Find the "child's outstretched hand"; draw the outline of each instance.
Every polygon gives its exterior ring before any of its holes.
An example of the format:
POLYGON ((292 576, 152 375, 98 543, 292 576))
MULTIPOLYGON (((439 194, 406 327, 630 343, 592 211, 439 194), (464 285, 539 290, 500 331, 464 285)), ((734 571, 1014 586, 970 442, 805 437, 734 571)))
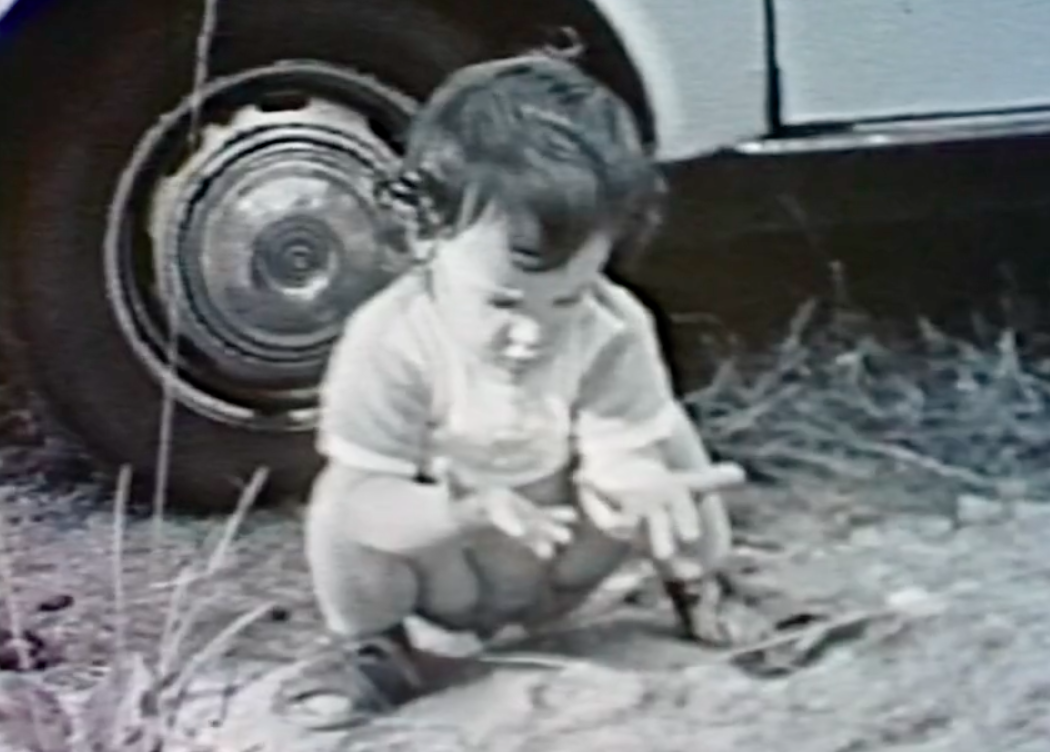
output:
POLYGON ((445 473, 445 484, 450 493, 459 522, 466 529, 490 525, 523 544, 544 560, 553 557, 558 548, 569 543, 573 537, 572 526, 578 519, 579 513, 575 508, 564 506, 542 506, 535 504, 522 495, 509 488, 485 488, 475 489, 464 486, 453 474, 445 473))
POLYGON ((677 473, 655 468, 638 473, 623 481, 606 484, 583 478, 579 479, 579 499, 582 509, 599 529, 614 537, 633 538, 644 525, 651 557, 658 561, 670 561, 679 551, 680 547, 695 544, 701 537, 701 515, 694 495, 716 492, 743 483, 745 476, 743 470, 735 464, 721 463, 699 471, 677 473))
POLYGON ((462 518, 467 527, 491 524, 505 534, 529 547, 539 558, 550 559, 559 547, 568 544, 572 538, 571 524, 579 517, 576 510, 567 506, 543 507, 536 505, 521 495, 509 489, 496 488, 473 492, 459 501, 462 518))

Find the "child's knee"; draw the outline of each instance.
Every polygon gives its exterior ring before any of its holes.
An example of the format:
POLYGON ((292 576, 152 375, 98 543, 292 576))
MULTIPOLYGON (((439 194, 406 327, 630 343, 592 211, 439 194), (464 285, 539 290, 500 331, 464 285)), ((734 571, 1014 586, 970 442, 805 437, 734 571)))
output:
POLYGON ((418 612, 426 618, 446 628, 457 630, 471 629, 482 602, 481 584, 477 575, 467 560, 460 546, 448 545, 419 557, 413 561, 419 584, 418 612))
POLYGON ((412 545, 398 546, 396 536, 378 529, 385 521, 382 512, 342 514, 335 520, 326 515, 323 503, 308 510, 305 528, 306 555, 311 571, 316 595, 329 623, 342 618, 344 612, 379 612, 392 615, 396 612, 403 616, 416 613, 450 628, 461 628, 476 610, 480 599, 479 585, 475 574, 464 558, 457 539, 441 540, 421 551, 412 545))
POLYGON ((419 584, 415 573, 408 563, 398 557, 363 546, 351 540, 333 541, 307 535, 306 557, 311 576, 314 596, 325 622, 332 631, 349 636, 366 636, 384 631, 398 624, 415 609, 419 595, 419 584))
POLYGON ((336 547, 351 542, 373 550, 408 559, 415 559, 429 550, 441 548, 455 541, 459 534, 454 528, 437 524, 431 515, 414 513, 412 499, 407 491, 402 498, 374 497, 357 489, 346 489, 333 472, 330 478, 321 477, 315 485, 306 513, 306 531, 314 546, 336 547))

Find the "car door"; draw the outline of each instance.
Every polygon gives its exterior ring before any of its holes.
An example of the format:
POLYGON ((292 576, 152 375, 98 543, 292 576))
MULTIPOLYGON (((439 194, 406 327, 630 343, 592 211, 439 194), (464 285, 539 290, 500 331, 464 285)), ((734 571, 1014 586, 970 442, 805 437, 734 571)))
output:
POLYGON ((1050 108, 1050 3, 1045 0, 766 0, 773 5, 775 55, 780 75, 780 120, 784 126, 802 126, 823 123, 925 118, 953 115, 993 115, 1011 111, 1050 108))

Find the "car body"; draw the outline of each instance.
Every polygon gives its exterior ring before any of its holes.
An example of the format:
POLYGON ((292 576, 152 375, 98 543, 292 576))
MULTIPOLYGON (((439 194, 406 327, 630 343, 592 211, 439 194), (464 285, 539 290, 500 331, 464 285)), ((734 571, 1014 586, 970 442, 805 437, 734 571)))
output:
POLYGON ((1006 216, 1027 235, 1044 203, 1050 127, 1050 5, 1024 0, 550 0, 535 6, 494 8, 477 0, 216 0, 209 2, 131 0, 9 0, 0 21, 0 267, 11 356, 64 425, 113 465, 127 464, 187 506, 224 510, 261 466, 279 493, 301 490, 317 466, 312 444, 317 381, 344 318, 392 277, 379 264, 366 190, 380 169, 397 158, 399 135, 418 101, 458 65, 536 45, 550 29, 571 26, 585 39, 587 66, 631 103, 673 185, 668 228, 629 281, 668 315, 673 342, 692 347, 695 322, 715 318, 752 332, 784 319, 803 298, 834 288, 843 263, 858 294, 877 306, 905 313, 969 300, 997 267, 1004 235, 974 251, 973 236, 989 237, 989 216, 1006 216), (952 254, 934 259, 925 240, 949 238, 952 254), (966 274, 963 282, 947 283, 947 272, 966 274))

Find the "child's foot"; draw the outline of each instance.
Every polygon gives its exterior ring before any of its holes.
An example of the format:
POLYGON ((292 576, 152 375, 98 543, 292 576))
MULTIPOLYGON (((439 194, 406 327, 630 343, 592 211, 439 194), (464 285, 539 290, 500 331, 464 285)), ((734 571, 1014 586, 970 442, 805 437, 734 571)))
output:
POLYGON ((361 724, 381 714, 395 710, 425 693, 427 688, 414 650, 401 627, 364 641, 332 637, 318 654, 308 659, 279 689, 274 701, 274 711, 313 730, 341 730, 361 724))
POLYGON ((731 631, 723 618, 723 587, 719 578, 712 576, 688 580, 670 579, 663 580, 663 587, 671 602, 683 637, 709 646, 723 648, 732 646, 734 640, 731 631))
MULTIPOLYGON (((736 648, 763 643, 779 633, 789 636, 795 630, 826 621, 829 617, 823 610, 794 598, 780 586, 753 576, 752 572, 736 567, 728 567, 720 573, 685 580, 667 579, 662 583, 673 605, 684 638, 714 647, 736 648)), ((807 646, 801 649, 790 645, 788 650, 808 656, 816 651, 807 646)), ((792 657, 791 662, 800 665, 805 661, 792 657)))

